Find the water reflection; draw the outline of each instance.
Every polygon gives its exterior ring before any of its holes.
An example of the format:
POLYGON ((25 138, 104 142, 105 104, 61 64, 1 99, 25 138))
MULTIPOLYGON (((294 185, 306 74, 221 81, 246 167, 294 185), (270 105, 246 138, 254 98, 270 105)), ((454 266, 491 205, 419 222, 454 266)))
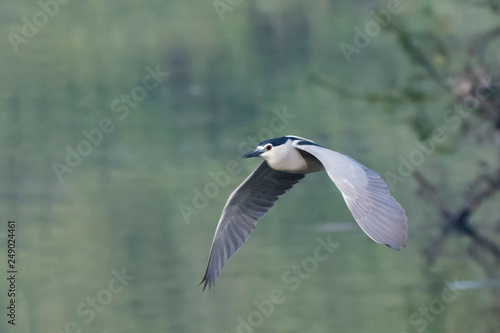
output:
MULTIPOLYGON (((384 32, 349 66, 338 48, 339 43, 352 38, 353 27, 372 10, 373 3, 337 1, 271 3, 254 1, 243 2, 220 21, 211 2, 138 2, 123 0, 118 7, 114 2, 68 2, 36 36, 14 54, 6 38, 1 60, 1 158, 0 216, 18 221, 19 259, 18 311, 16 328, 0 320, 0 332, 67 332, 79 328, 84 332, 239 332, 281 332, 493 332, 498 331, 498 267, 464 238, 452 236, 433 265, 428 265, 424 253, 440 233, 441 217, 414 192, 418 188, 411 179, 395 187, 394 194, 408 212, 410 229, 408 247, 399 253, 371 241, 356 227, 338 192, 329 183, 327 175, 312 176, 280 200, 260 223, 247 244, 229 261, 214 289, 203 293, 199 286, 214 230, 227 196, 256 166, 250 162, 241 163, 241 172, 187 224, 179 210, 179 204, 192 202, 193 190, 211 181, 209 173, 224 170, 228 161, 240 158, 238 143, 268 127, 276 108, 297 116, 273 136, 296 134, 313 139, 370 165, 380 174, 397 168, 398 156, 412 151, 416 138, 427 138, 449 103, 450 97, 423 79, 422 69, 404 55, 401 45, 409 47, 407 35, 384 32), (65 161, 67 145, 74 148, 83 139, 82 131, 97 128, 104 117, 116 121, 116 129, 59 182, 51 163, 65 161), (170 73, 122 122, 110 105, 142 84, 147 66, 170 73), (90 297, 105 302, 112 270, 124 267, 135 279, 101 309, 97 303, 93 320, 75 310, 90 297), (319 237, 340 245, 324 260, 314 259, 319 237), (309 79, 319 74, 363 98, 355 99, 309 79), (460 296, 440 308, 445 279, 460 296)), ((478 125, 480 115, 493 113, 474 112, 450 137, 450 147, 441 147, 419 170, 437 180, 444 197, 459 205, 453 195, 467 180, 496 164, 497 147, 476 145, 484 141, 492 124, 478 125), (484 134, 472 143, 460 141, 477 128, 484 134), (469 163, 477 154, 485 163, 469 163)), ((470 10, 467 3, 421 3, 399 15, 414 30, 435 29, 444 37, 470 37, 477 24, 496 26, 498 19, 484 7, 470 10), (449 21, 449 13, 465 12, 455 23, 449 21)), ((21 18, 40 10, 38 3, 2 2, 0 27, 4 37, 22 26, 21 18)), ((495 195, 474 216, 473 224, 498 244, 496 224, 500 211, 495 195)), ((447 63, 446 51, 433 58, 431 63, 456 68, 458 62, 447 63)), ((415 49, 439 50, 441 38, 415 49)), ((1 264, 0 292, 4 295, 8 284, 1 264)), ((0 248, 5 244, 5 229, 0 222, 0 248)), ((492 44, 487 60, 495 59, 496 49, 492 44)))

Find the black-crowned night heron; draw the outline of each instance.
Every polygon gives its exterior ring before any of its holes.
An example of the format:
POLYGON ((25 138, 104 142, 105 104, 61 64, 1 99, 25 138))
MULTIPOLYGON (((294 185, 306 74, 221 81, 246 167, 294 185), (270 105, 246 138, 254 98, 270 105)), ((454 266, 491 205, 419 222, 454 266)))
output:
POLYGON ((407 233, 407 218, 401 205, 392 197, 385 181, 376 173, 349 157, 321 146, 310 140, 295 136, 285 136, 261 142, 256 149, 244 155, 243 158, 260 157, 265 160, 232 192, 224 208, 215 232, 205 274, 201 283, 210 288, 218 277, 225 263, 247 239, 259 220, 274 204, 278 198, 309 173, 325 170, 340 191, 350 211, 361 228, 370 238, 395 250, 399 250, 406 245, 407 233))

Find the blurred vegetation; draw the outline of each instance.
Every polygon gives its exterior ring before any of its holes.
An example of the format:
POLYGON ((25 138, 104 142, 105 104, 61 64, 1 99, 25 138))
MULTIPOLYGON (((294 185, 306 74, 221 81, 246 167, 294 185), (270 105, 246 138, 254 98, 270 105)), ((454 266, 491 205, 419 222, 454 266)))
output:
MULTIPOLYGON (((428 332, 500 332, 500 288, 482 286, 480 281, 499 278, 497 250, 500 242, 499 147, 499 3, 495 1, 402 1, 402 11, 348 63, 338 44, 353 43, 354 27, 362 28, 374 18, 369 12, 388 8, 384 1, 245 1, 224 13, 222 22, 211 1, 107 1, 68 2, 15 54, 7 34, 21 34, 23 16, 30 20, 41 9, 38 3, 7 0, 0 4, 0 73, 0 147, 1 153, 0 217, 19 221, 18 332, 63 332, 67 323, 74 320, 83 332, 228 332, 237 330, 239 317, 246 318, 276 287, 286 291, 286 299, 254 332, 386 332, 419 331, 409 318, 440 295, 447 281, 478 281, 479 288, 466 290, 424 329, 428 332), (255 167, 258 161, 240 161, 239 145, 270 127, 270 120, 285 109, 295 117, 273 136, 292 134, 310 138, 327 147, 349 155, 383 175, 398 172, 399 156, 406 158, 438 128, 443 128, 448 138, 413 173, 391 188, 408 213, 410 230, 407 248, 399 253, 376 244, 360 232, 331 232, 331 236, 341 247, 292 293, 282 279, 283 272, 312 254, 319 234, 315 227, 327 223, 353 222, 351 215, 327 175, 312 174, 282 199, 262 220, 247 244, 228 262, 215 288, 203 294, 198 286, 221 209, 230 193, 255 167), (194 191, 213 181, 209 173, 224 170, 229 160, 237 160, 242 170, 187 224, 179 209, 180 203, 192 204, 194 191), (88 323, 76 312, 79 305, 108 286, 112 272, 123 267, 136 278, 88 323), (106 117, 116 126, 60 183, 52 163, 65 163, 67 145, 74 149, 106 117), (111 103, 142 85, 150 67, 170 74, 121 120, 111 103), (491 93, 454 129, 442 116, 456 104, 461 104, 482 85, 491 93)), ((0 331, 12 331, 2 312, 0 331)), ((0 293, 6 291, 6 280, 0 275, 0 293)), ((0 272, 4 275, 5 259, 1 259, 0 272)))

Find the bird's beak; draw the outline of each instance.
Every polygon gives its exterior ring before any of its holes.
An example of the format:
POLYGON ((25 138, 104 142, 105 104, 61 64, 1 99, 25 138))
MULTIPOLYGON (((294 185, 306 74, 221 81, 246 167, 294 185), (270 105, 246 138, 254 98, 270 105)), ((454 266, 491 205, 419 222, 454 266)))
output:
POLYGON ((256 148, 256 149, 242 156, 242 158, 246 158, 257 157, 261 155, 263 151, 258 148, 256 148))

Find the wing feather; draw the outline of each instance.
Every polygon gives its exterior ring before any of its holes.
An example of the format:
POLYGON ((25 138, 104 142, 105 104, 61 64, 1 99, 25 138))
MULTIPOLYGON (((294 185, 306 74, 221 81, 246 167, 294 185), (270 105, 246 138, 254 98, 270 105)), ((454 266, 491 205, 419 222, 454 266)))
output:
POLYGON ((298 142, 295 147, 312 155, 322 163, 329 176, 341 192, 347 205, 353 216, 363 231, 376 242, 384 244, 398 251, 406 245, 407 235, 407 218, 405 212, 399 203, 391 196, 389 188, 383 179, 376 173, 348 156, 339 153, 314 144, 298 142))
POLYGON ((263 162, 246 180, 232 192, 224 208, 215 233, 211 249, 205 274, 201 283, 204 291, 208 285, 209 290, 219 275, 225 263, 244 242, 248 239, 251 232, 255 227, 259 219, 273 206, 280 196, 290 189, 300 180, 304 178, 304 174, 292 174, 274 170, 268 166, 267 162, 263 162))

